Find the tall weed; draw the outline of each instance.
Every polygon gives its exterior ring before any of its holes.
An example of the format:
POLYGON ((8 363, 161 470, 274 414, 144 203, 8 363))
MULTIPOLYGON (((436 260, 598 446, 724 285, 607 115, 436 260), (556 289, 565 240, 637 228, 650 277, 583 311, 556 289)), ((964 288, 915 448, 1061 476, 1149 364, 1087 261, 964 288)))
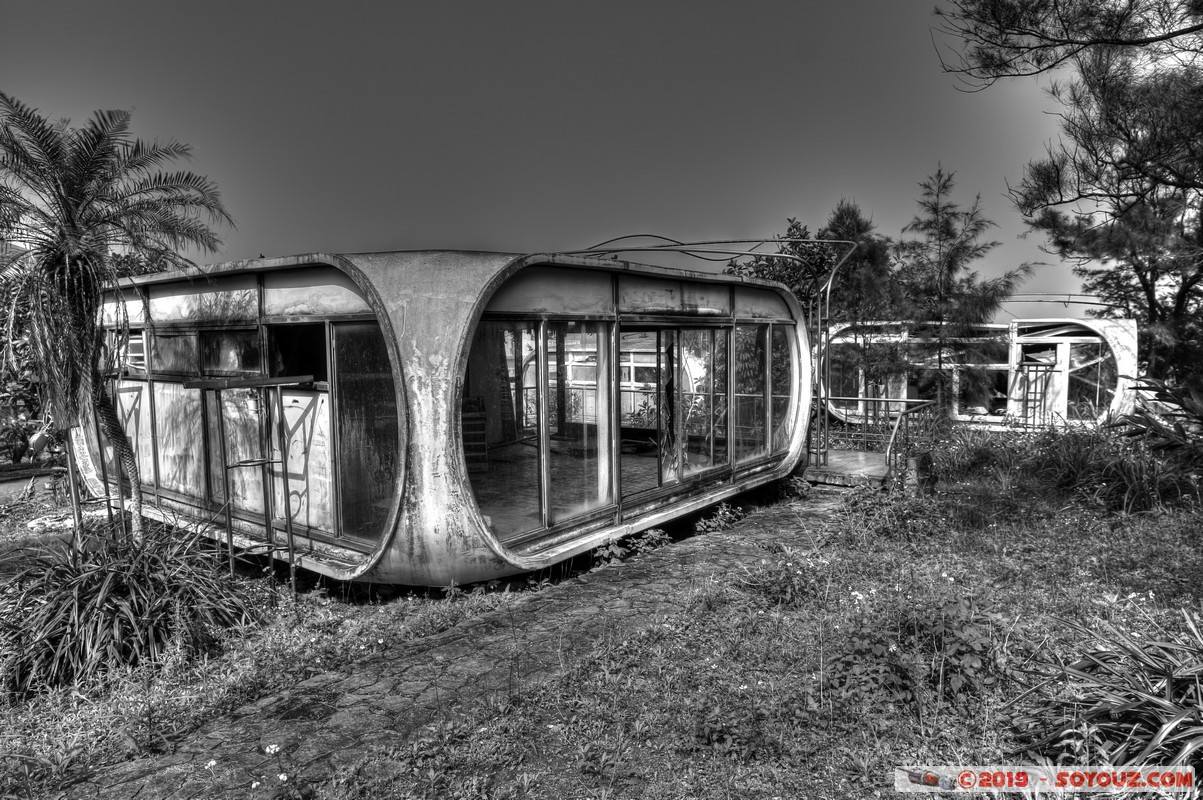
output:
POLYGON ((1139 513, 1174 505, 1199 504, 1202 470, 1151 435, 1145 429, 1111 426, 1091 426, 1037 431, 957 429, 940 441, 932 454, 936 472, 944 482, 972 481, 981 477, 1017 491, 1072 494, 1088 499, 1110 512, 1139 513))

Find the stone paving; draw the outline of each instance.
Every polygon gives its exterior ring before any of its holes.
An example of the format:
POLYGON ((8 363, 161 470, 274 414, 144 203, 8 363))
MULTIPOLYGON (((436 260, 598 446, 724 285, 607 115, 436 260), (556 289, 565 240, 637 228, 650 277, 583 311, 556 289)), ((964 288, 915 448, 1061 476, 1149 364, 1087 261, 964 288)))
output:
POLYGON ((455 708, 470 708, 491 696, 562 675, 578 654, 588 653, 598 639, 611 632, 624 637, 687 607, 691 587, 703 587, 708 579, 764 558, 766 544, 797 536, 805 522, 831 518, 841 494, 833 490, 815 490, 805 499, 760 509, 726 531, 700 535, 576 577, 464 622, 449 630, 415 641, 373 659, 309 678, 280 693, 267 696, 207 724, 179 743, 172 754, 145 757, 98 770, 68 790, 66 797, 149 800, 251 797, 251 782, 267 775, 272 786, 281 763, 287 764, 294 781, 321 781, 342 765, 354 763, 374 747, 403 742, 410 733, 455 708), (264 752, 274 744, 279 753, 264 752))

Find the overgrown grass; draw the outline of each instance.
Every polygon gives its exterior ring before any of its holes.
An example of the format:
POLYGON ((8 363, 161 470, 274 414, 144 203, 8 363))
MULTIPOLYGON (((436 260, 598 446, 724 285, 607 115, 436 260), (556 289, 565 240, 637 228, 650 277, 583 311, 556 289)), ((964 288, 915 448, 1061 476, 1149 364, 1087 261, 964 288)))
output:
POLYGON ((1137 513, 1172 507, 1198 508, 1203 495, 1198 473, 1180 460, 1169 456, 1151 438, 1130 436, 1130 430, 1118 427, 1094 427, 1035 431, 1019 430, 998 432, 962 427, 953 429, 933 452, 935 471, 941 480, 964 481, 994 480, 1007 487, 1044 496, 1059 492, 1074 495, 1112 512, 1137 513))
MULTIPOLYGON (((405 741, 388 742, 328 775, 310 776, 303 792, 317 798, 801 797, 856 798, 891 795, 893 768, 905 764, 1023 764, 1038 758, 1084 763, 1136 757, 1199 764, 1203 706, 1193 677, 1203 673, 1203 639, 1192 629, 1203 592, 1202 516, 1183 476, 1141 443, 1100 430, 1064 434, 954 433, 934 455, 940 478, 936 493, 920 496, 864 490, 848 493, 834 518, 808 517, 806 495, 751 511, 746 524, 776 531, 756 562, 720 575, 700 567, 681 588, 689 610, 652 619, 636 635, 604 635, 560 677, 454 708, 405 741)), ((442 601, 403 596, 384 603, 352 604, 315 593, 281 609, 256 631, 222 638, 222 653, 111 676, 106 694, 85 699, 55 691, 7 709, 2 723, 23 746, 9 749, 10 773, 31 768, 50 787, 80 764, 162 749, 205 719, 266 692, 503 606, 514 594, 456 588, 442 601)), ((701 535, 742 530, 734 509, 719 508, 695 527, 701 535)), ((596 554, 602 563, 665 543, 661 533, 596 554)), ((295 769, 281 753, 281 775, 295 769)))
MULTIPOLYGON (((867 797, 891 793, 893 767, 904 764, 1030 763, 1035 757, 1089 764, 1154 747, 1147 755, 1166 762, 1199 739, 1198 727, 1159 736, 1170 719, 1194 720, 1203 710, 1190 676, 1203 671, 1203 646, 1183 630, 1178 605, 1198 606, 1203 586, 1203 559, 1198 548, 1203 522, 1189 492, 1165 491, 1181 478, 1140 444, 1106 431, 1064 434, 957 434, 937 456, 943 479, 938 493, 918 497, 867 490, 848 493, 839 520, 796 526, 796 517, 780 511, 781 538, 758 564, 688 587, 695 601, 688 613, 658 619, 637 636, 605 639, 563 678, 442 719, 405 744, 383 748, 331 777, 317 792, 328 798, 405 797, 867 797), (1113 666, 1088 684, 1049 665, 1071 664, 1087 652, 1113 666), (1167 679, 1178 691, 1170 710, 1139 693, 1151 686, 1165 692, 1167 679), (1147 646, 1153 630, 1176 645, 1147 646), (1042 693, 1028 693, 1033 675, 1046 682, 1042 693), (1067 735, 1085 729, 1095 738, 1067 735)), ((727 520, 720 513, 698 530, 725 529, 727 520)), ((1188 749, 1185 762, 1198 764, 1198 751, 1188 749)))
POLYGON ((282 586, 274 598, 266 579, 243 580, 265 614, 259 625, 220 633, 215 648, 199 657, 188 656, 182 648, 171 648, 157 660, 111 670, 102 684, 44 692, 0 708, 0 797, 39 797, 95 765, 169 750, 184 736, 216 716, 319 673, 341 668, 454 626, 465 619, 500 608, 519 595, 513 591, 492 591, 483 586, 467 591, 452 586, 442 597, 410 594, 380 602, 331 597, 324 588, 306 592, 293 602, 282 586))

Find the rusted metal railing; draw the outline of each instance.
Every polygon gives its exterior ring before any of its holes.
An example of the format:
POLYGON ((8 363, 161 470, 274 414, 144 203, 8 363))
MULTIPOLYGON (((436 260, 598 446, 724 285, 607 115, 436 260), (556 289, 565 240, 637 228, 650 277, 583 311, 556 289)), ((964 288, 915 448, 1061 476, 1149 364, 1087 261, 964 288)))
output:
POLYGON ((934 439, 936 402, 928 400, 909 405, 896 415, 889 440, 885 452, 885 461, 890 474, 896 474, 907 466, 907 461, 914 449, 915 445, 931 444, 934 439))

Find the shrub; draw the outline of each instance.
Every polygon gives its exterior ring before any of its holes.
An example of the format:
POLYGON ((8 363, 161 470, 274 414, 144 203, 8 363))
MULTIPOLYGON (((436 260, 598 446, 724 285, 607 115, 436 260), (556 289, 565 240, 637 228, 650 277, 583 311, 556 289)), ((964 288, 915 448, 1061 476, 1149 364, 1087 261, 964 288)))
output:
POLYGON ((1116 428, 1095 428, 1044 432, 1037 440, 1024 465, 1025 469, 1051 488, 1076 492, 1093 499, 1109 511, 1129 513, 1143 512, 1198 498, 1198 483, 1171 459, 1153 449, 1149 437, 1134 437, 1116 428))
POLYGON ((827 688, 838 696, 860 702, 875 699, 898 704, 919 703, 923 692, 930 691, 951 702, 967 700, 995 686, 1007 672, 1002 633, 1002 617, 985 606, 979 598, 971 596, 931 601, 907 610, 894 620, 885 615, 866 616, 853 628, 845 644, 828 662, 827 688))
POLYGON ((904 617, 902 627, 902 644, 920 654, 927 679, 932 687, 950 701, 977 695, 994 686, 1007 669, 1002 644, 1003 617, 983 604, 979 598, 970 595, 912 609, 904 617))
POLYGON ((1096 631, 1071 621, 1066 624, 1099 644, 1070 665, 1047 653, 1029 682, 1027 710, 1012 720, 1031 751, 1057 760, 1114 765, 1147 764, 1203 766, 1203 699, 1199 692, 1198 676, 1203 670, 1203 640, 1198 627, 1198 618, 1185 613, 1186 631, 1145 642, 1106 622, 1096 631))
POLYGON ((764 560, 754 568, 744 567, 741 574, 735 578, 735 582, 746 591, 764 598, 773 605, 791 608, 798 608, 817 601, 823 595, 824 583, 817 577, 819 573, 813 560, 801 552, 782 545, 782 558, 773 562, 764 560))
POLYGON ((83 533, 78 549, 65 542, 34 557, 34 564, 18 575, 0 594, 0 682, 4 690, 19 696, 53 687, 92 682, 121 667, 157 662, 173 647, 188 655, 206 652, 215 645, 221 629, 249 623, 256 618, 255 604, 224 570, 216 553, 203 547, 201 535, 162 525, 151 525, 142 541, 130 542, 106 530, 83 533))
POLYGON ((988 476, 1014 471, 1027 446, 1029 434, 1012 431, 997 431, 983 430, 966 426, 954 428, 938 441, 932 451, 934 472, 942 479, 954 481, 973 477, 988 476))
POLYGON ((711 516, 698 520, 695 525, 695 533, 701 533, 714 532, 726 530, 732 527, 746 516, 746 512, 742 508, 730 506, 727 502, 722 502, 715 509, 711 516))

